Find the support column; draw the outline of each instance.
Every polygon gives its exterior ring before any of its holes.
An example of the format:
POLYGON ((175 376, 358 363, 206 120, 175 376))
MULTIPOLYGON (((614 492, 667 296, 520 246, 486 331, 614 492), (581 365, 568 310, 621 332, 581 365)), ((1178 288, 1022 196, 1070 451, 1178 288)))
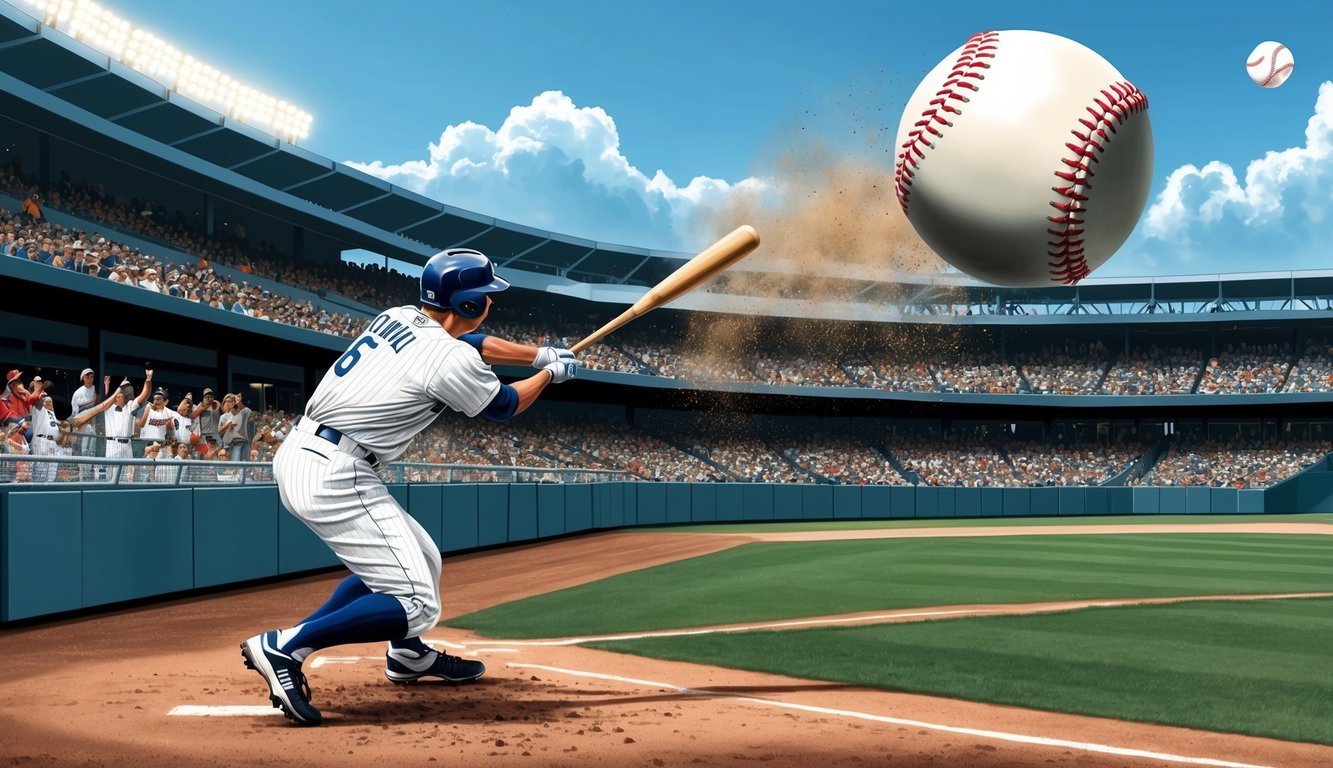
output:
POLYGON ((37 178, 39 186, 45 195, 50 189, 50 135, 45 133, 40 133, 38 139, 37 178))

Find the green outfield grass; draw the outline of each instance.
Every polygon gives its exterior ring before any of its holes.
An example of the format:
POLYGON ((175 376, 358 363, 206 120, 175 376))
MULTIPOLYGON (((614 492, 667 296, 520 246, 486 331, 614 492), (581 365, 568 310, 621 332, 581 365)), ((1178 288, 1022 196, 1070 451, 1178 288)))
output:
POLYGON ((513 602, 448 620, 447 624, 472 629, 488 636, 518 638, 578 636, 792 618, 908 607, 980 603, 1017 603, 1070 599, 1153 597, 1187 595, 1333 591, 1333 536, 1198 533, 1028 536, 896 539, 750 544, 708 555, 615 576, 597 582, 513 602))
POLYGON ((1039 526, 1094 525, 1206 524, 1265 522, 1295 522, 1328 524, 1333 523, 1333 515, 1313 513, 1307 514, 1165 515, 1042 517, 931 518, 882 520, 856 519, 803 522, 728 523, 667 526, 639 529, 651 532, 752 533, 839 530, 868 530, 921 528, 1039 526))
POLYGON ((1240 603, 1215 602, 1082 610, 1059 614, 945 620, 869 627, 711 635, 598 643, 595 647, 655 657, 972 700, 1333 745, 1333 602, 1324 598, 1240 603))

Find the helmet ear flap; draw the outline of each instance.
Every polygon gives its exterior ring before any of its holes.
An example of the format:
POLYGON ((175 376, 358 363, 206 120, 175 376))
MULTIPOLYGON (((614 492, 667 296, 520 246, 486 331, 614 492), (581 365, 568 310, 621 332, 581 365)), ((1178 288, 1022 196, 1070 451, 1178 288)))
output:
POLYGON ((460 314, 469 319, 475 318, 481 314, 481 308, 475 301, 468 299, 462 299, 456 304, 455 308, 460 314))

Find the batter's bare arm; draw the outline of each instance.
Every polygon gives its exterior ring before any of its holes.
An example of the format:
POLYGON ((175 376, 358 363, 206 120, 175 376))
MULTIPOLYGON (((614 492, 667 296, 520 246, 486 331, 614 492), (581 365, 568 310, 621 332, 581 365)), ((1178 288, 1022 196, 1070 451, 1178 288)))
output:
POLYGON ((509 341, 492 336, 487 336, 483 341, 480 351, 483 361, 489 365, 532 365, 539 349, 538 347, 509 341))
POLYGON ((552 380, 554 375, 551 371, 543 369, 529 378, 514 382, 512 386, 517 394, 518 404, 515 410, 515 415, 520 414, 533 404, 552 380))

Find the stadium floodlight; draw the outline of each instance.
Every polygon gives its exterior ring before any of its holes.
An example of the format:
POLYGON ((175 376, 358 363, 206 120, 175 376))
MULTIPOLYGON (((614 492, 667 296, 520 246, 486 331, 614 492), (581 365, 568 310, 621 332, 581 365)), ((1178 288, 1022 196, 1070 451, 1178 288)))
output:
POLYGON ((284 100, 280 100, 236 80, 213 67, 185 53, 148 31, 138 28, 92 0, 26 0, 38 10, 43 23, 97 50, 185 96, 220 111, 238 122, 253 126, 293 143, 308 137, 313 116, 284 100))

